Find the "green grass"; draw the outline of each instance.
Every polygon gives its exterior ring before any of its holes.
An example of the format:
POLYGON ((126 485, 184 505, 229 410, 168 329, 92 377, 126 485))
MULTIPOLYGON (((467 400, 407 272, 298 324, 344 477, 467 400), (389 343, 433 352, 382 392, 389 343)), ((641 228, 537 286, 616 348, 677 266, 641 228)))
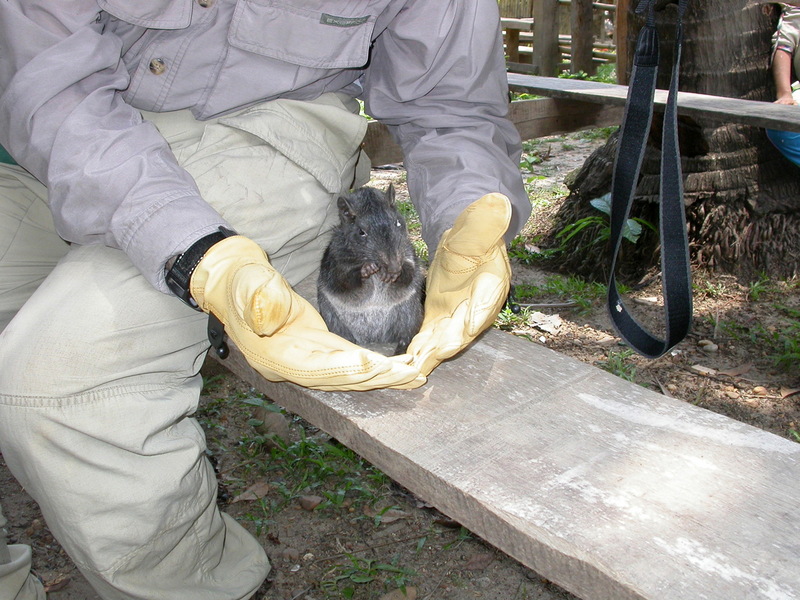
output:
POLYGON ((356 586, 362 586, 380 580, 383 585, 384 590, 399 589, 405 592, 407 584, 410 583, 411 578, 418 574, 414 571, 398 565, 396 560, 391 563, 382 563, 375 559, 359 557, 354 555, 348 554, 349 563, 335 566, 326 574, 320 585, 322 590, 331 593, 337 593, 343 598, 353 598, 356 592, 356 586))
POLYGON ((619 350, 610 350, 605 360, 597 361, 599 367, 616 376, 627 381, 635 382, 637 367, 629 360, 637 354, 631 348, 624 348, 619 350))
POLYGON ((596 303, 605 299, 608 286, 598 282, 590 282, 575 276, 551 275, 546 278, 543 284, 521 284, 515 286, 516 301, 521 302, 525 299, 535 299, 545 297, 550 298, 554 297, 561 301, 574 301, 578 310, 582 313, 590 311, 596 303))
MULTIPOLYGON (((254 509, 242 518, 254 524, 258 534, 267 531, 276 513, 296 503, 300 496, 313 494, 322 497, 324 501, 314 510, 323 511, 348 510, 353 507, 372 506, 384 500, 390 493, 391 479, 348 448, 324 436, 314 437, 307 435, 305 427, 296 427, 298 440, 285 440, 270 434, 260 434, 255 429, 247 430, 231 447, 223 450, 235 452, 239 457, 239 465, 230 483, 233 495, 243 492, 247 481, 266 481, 275 493, 252 504, 254 509)), ((212 399, 204 404, 197 416, 204 427, 219 427, 213 424, 219 412, 220 403, 237 401, 244 405, 259 406, 272 411, 281 411, 278 407, 261 396, 229 399, 212 399)), ((251 418, 248 422, 254 428, 262 422, 251 418)))
POLYGON ((760 323, 745 325, 729 320, 712 321, 711 325, 724 335, 734 340, 746 343, 756 348, 769 361, 777 368, 784 372, 791 374, 800 374, 800 309, 777 304, 773 304, 774 309, 778 312, 779 319, 768 328, 760 323))

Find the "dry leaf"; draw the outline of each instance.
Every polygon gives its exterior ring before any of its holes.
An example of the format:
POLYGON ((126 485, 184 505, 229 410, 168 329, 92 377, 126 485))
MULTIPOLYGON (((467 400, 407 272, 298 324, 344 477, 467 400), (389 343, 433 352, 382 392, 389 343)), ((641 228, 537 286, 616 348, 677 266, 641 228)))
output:
POLYGON ((549 315, 539 312, 532 312, 529 316, 528 323, 529 325, 547 333, 554 334, 559 330, 563 323, 563 321, 559 315, 549 315))
POLYGON ((58 573, 52 580, 46 580, 43 585, 44 589, 46 593, 51 593, 59 591, 66 587, 71 581, 69 574, 58 573))
POLYGON ((231 502, 234 503, 241 501, 256 501, 266 496, 270 489, 269 484, 265 481, 260 481, 252 485, 246 490, 234 498, 231 502))
POLYGON ((410 514, 404 511, 397 509, 390 509, 380 514, 381 523, 385 524, 393 522, 400 519, 406 518, 410 516, 410 514))
POLYGON ((737 377, 742 375, 750 371, 752 367, 752 363, 748 363, 735 367, 717 372, 721 375, 725 375, 733 377, 737 377))
POLYGON ((479 553, 471 556, 464 568, 473 571, 481 571, 486 569, 495 557, 489 553, 479 553))
POLYGON ((786 388, 782 387, 780 390, 780 394, 782 399, 784 399, 796 394, 800 393, 800 388, 786 388))
POLYGON ((709 376, 714 375, 718 372, 711 368, 696 364, 697 365, 692 365, 691 369, 696 373, 702 375, 709 376))

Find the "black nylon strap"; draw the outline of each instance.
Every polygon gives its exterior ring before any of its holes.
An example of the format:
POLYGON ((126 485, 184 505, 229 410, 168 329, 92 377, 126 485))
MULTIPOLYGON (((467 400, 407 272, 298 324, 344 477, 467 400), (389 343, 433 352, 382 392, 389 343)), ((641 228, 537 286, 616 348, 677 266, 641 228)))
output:
POLYGON ((222 240, 236 234, 232 231, 221 226, 218 231, 201 238, 177 258, 175 262, 166 274, 165 279, 167 285, 174 294, 185 303, 197 311, 201 310, 192 297, 189 288, 192 274, 199 263, 210 247, 222 240))
POLYGON ((677 97, 682 38, 682 19, 689 0, 679 0, 672 74, 664 116, 661 156, 660 191, 660 221, 662 286, 664 304, 666 339, 655 337, 641 325, 629 311, 617 289, 615 272, 624 226, 628 219, 644 155, 647 136, 652 122, 654 96, 659 57, 659 44, 654 15, 654 0, 641 0, 636 12, 647 11, 647 20, 638 37, 625 112, 621 128, 612 182, 611 238, 612 248, 611 272, 608 287, 608 307, 613 324, 618 333, 634 350, 649 358, 662 356, 683 339, 691 328, 692 314, 691 278, 677 128, 677 97))

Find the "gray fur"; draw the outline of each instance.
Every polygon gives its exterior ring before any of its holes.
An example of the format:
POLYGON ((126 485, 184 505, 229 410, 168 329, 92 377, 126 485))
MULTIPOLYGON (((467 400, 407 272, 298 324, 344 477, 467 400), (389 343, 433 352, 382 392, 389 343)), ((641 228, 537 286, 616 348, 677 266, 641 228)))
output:
POLYGON ((320 313, 331 331, 359 345, 395 344, 395 354, 403 353, 422 322, 424 272, 409 240, 405 220, 395 207, 394 190, 391 185, 386 193, 371 187, 363 187, 338 199, 340 223, 334 230, 331 240, 322 258, 317 290, 320 313))

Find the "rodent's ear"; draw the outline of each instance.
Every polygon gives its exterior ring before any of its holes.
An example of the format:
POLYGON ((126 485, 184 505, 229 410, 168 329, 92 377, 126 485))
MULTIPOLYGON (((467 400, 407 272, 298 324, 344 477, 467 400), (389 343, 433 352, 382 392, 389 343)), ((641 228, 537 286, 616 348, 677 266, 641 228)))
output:
POLYGON ((337 203, 340 214, 342 221, 346 221, 351 223, 355 222, 356 216, 355 212, 352 207, 352 206, 345 197, 339 197, 337 203))
POLYGON ((395 203, 395 190, 393 184, 390 183, 389 187, 387 188, 385 196, 391 206, 395 203))

